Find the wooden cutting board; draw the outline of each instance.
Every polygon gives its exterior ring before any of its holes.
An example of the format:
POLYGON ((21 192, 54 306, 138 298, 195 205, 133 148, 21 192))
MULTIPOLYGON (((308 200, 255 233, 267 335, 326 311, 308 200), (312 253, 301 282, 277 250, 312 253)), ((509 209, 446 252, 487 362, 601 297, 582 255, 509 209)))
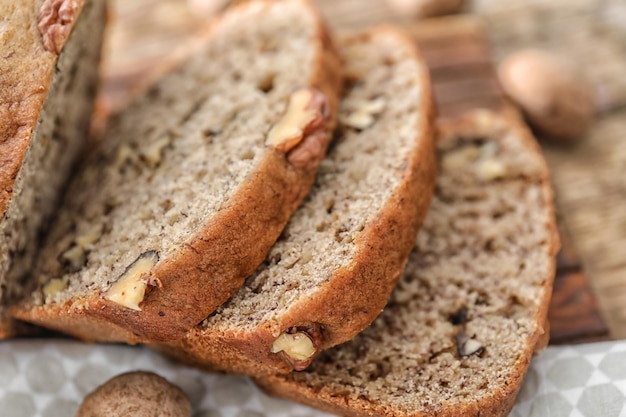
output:
MULTIPOLYGON (((333 28, 341 32, 351 31, 382 22, 392 22, 402 26, 414 36, 430 69, 439 117, 446 118, 458 116, 466 111, 478 108, 487 108, 498 111, 509 105, 505 100, 497 80, 486 37, 485 26, 476 18, 468 15, 432 19, 415 24, 392 15, 381 0, 368 0, 367 7, 362 7, 362 0, 317 0, 333 28)), ((157 62, 167 55, 171 49, 193 34, 203 23, 203 19, 191 13, 181 1, 136 0, 131 3, 118 0, 114 7, 117 12, 117 19, 110 34, 102 102, 106 108, 118 109, 126 102, 133 88, 157 62), (150 14, 164 5, 170 5, 161 17, 150 14)), ((566 343, 605 339, 609 337, 609 331, 598 309, 598 305, 569 234, 560 222, 559 227, 563 247, 558 256, 558 268, 549 315, 551 343, 566 343)))

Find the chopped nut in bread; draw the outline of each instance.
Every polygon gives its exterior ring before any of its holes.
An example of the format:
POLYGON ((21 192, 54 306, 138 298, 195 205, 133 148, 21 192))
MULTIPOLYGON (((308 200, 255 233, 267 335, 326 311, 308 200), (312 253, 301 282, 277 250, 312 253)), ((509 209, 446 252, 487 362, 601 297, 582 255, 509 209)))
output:
POLYGON ((272 346, 271 353, 277 353, 284 352, 289 358, 295 361, 306 361, 312 358, 315 354, 316 350, 312 340, 305 332, 297 332, 292 334, 288 333, 282 333, 274 342, 272 346))
POLYGON ((503 162, 496 159, 487 159, 480 162, 477 167, 477 173, 479 177, 484 180, 493 180, 497 179, 502 178, 506 175, 507 171, 505 164, 503 162))
POLYGON ((102 227, 97 227, 88 231, 84 234, 77 236, 74 240, 73 244, 65 251, 61 255, 61 259, 68 269, 73 272, 80 270, 85 264, 87 260, 87 252, 91 249, 92 245, 100 239, 102 232, 102 227))
POLYGON ((146 289, 149 283, 148 276, 151 269, 155 266, 159 258, 157 251, 148 251, 139 256, 136 261, 132 263, 113 285, 108 290, 105 296, 108 300, 133 310, 141 311, 140 304, 144 297, 146 289))
POLYGON ((171 145, 171 136, 165 135, 151 144, 145 149, 140 152, 142 159, 145 160, 148 165, 153 168, 157 166, 161 161, 163 152, 165 148, 171 145))
POLYGON ((271 146, 284 153, 288 152, 301 142, 304 137, 306 129, 323 117, 320 110, 310 105, 314 102, 315 94, 322 94, 310 88, 301 88, 291 94, 285 113, 282 117, 270 130, 267 136, 266 144, 271 146))
POLYGON ((44 285, 42 289, 44 297, 52 297, 58 293, 66 289, 68 283, 67 279, 57 278, 53 278, 44 285))
POLYGON ((376 117, 383 112, 387 104, 385 98, 381 96, 367 101, 359 102, 354 109, 343 112, 340 116, 340 120, 342 124, 359 130, 363 130, 368 128, 373 125, 376 117))

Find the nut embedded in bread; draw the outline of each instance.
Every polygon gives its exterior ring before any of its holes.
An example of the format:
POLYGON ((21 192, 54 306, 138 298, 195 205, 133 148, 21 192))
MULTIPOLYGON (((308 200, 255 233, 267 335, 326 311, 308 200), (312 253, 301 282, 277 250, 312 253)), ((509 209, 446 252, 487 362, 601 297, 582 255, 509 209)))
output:
POLYGON ((342 77, 340 63, 318 14, 306 0, 258 0, 233 7, 218 20, 190 50, 186 61, 180 62, 111 121, 101 145, 70 184, 66 198, 47 240, 32 278, 37 289, 13 311, 17 317, 89 340, 137 342, 175 340, 210 314, 236 291, 263 259, 314 180, 316 170, 325 155, 335 121, 342 77), (145 254, 153 254, 148 265, 145 254))
POLYGON ((426 66, 417 53, 411 40, 395 29, 382 27, 348 38, 340 47, 350 79, 340 107, 340 129, 327 159, 323 161, 316 182, 307 198, 291 219, 264 262, 231 299, 179 341, 156 347, 184 360, 208 368, 253 375, 304 369, 325 349, 348 340, 370 324, 384 306, 401 273, 428 206, 435 182, 435 153, 431 135, 431 98, 426 66), (355 123, 357 119, 365 119, 366 123, 355 123))
POLYGON ((533 353, 543 337, 555 267, 555 257, 558 246, 553 203, 547 167, 533 138, 519 120, 483 112, 477 112, 444 126, 437 146, 442 163, 435 196, 404 273, 386 308, 371 326, 350 341, 326 351, 304 372, 259 377, 256 382, 271 393, 342 415, 357 416, 506 416, 512 407, 533 353), (506 174, 486 179, 479 168, 485 161, 498 161, 504 165, 506 174))
POLYGON ((76 158, 85 143, 97 82, 97 73, 105 16, 105 2, 97 0, 58 1, 54 0, 0 0, 0 24, 1 30, 0 57, 0 339, 12 335, 15 331, 14 323, 9 317, 8 307, 23 295, 25 288, 23 280, 31 266, 40 242, 40 236, 48 224, 76 158))

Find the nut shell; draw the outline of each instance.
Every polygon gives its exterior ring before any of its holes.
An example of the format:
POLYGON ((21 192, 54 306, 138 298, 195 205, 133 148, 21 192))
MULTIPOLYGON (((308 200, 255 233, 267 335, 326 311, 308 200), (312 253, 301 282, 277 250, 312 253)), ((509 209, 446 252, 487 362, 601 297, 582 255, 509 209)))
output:
POLYGON ((136 371, 119 375, 111 379, 92 392, 85 398, 75 417, 99 417, 122 416, 147 417, 191 417, 191 406, 187 397, 181 389, 153 372, 136 371))
POLYGON ((534 49, 527 49, 515 53, 504 60, 499 67, 499 75, 500 81, 507 95, 521 107, 529 123, 541 133, 554 139, 566 141, 572 140, 584 134, 592 122, 595 111, 594 96, 591 84, 567 62, 555 55, 545 51, 534 49))

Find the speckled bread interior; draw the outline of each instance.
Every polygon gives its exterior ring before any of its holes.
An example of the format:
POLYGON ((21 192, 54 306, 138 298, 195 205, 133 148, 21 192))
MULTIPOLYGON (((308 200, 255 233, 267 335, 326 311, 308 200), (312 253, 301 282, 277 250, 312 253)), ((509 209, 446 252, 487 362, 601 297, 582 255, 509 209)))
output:
POLYGON ((294 215, 262 265, 246 280, 245 284, 232 298, 201 324, 190 331, 182 340, 160 348, 179 358, 208 368, 248 374, 283 372, 304 368, 322 350, 352 338, 372 321, 384 306, 402 271, 431 198, 436 176, 434 145, 432 141, 431 94, 426 65, 419 56, 411 39, 394 28, 381 27, 351 37, 342 42, 340 49, 347 77, 347 87, 341 101, 339 128, 328 158, 324 160, 310 194, 294 215), (311 354, 306 359, 294 358, 273 344, 285 334, 297 334, 311 339, 311 354))
POLYGON ((168 340, 177 338, 223 303, 260 263, 312 183, 333 129, 341 83, 341 68, 321 20, 306 0, 247 2, 231 9, 209 28, 204 38, 188 54, 189 58, 165 75, 111 122, 101 146, 73 179, 63 206, 52 228, 33 276, 38 288, 14 312, 22 319, 70 333, 88 340, 107 340, 113 326, 124 330, 114 338, 129 342, 144 340, 168 340), (315 88, 322 97, 321 121, 315 131, 302 133, 306 160, 296 165, 284 151, 267 144, 268 130, 282 118, 292 94, 299 88, 315 88), (107 300, 108 290, 140 259, 152 258, 155 264, 138 280, 146 292, 139 305, 132 308, 107 300), (84 331, 90 320, 93 316, 93 330, 84 331))
POLYGON ((551 189, 546 165, 533 138, 518 120, 502 118, 490 113, 479 112, 444 127, 438 143, 441 169, 433 202, 405 271, 386 308, 370 327, 349 342, 324 352, 306 371, 259 379, 258 383, 269 392, 346 416, 505 416, 510 411, 537 343, 544 332, 555 267, 555 256, 558 246, 551 189))
POLYGON ((76 1, 64 27, 69 34, 67 40, 59 38, 58 50, 49 50, 38 26, 44 5, 53 2, 1 0, 0 8, 0 129, 0 338, 9 336, 16 330, 15 324, 9 317, 8 306, 21 297, 25 288, 24 280, 32 264, 40 243, 40 236, 49 225, 51 217, 76 158, 85 143, 96 88, 99 57, 105 18, 105 1, 76 1))

